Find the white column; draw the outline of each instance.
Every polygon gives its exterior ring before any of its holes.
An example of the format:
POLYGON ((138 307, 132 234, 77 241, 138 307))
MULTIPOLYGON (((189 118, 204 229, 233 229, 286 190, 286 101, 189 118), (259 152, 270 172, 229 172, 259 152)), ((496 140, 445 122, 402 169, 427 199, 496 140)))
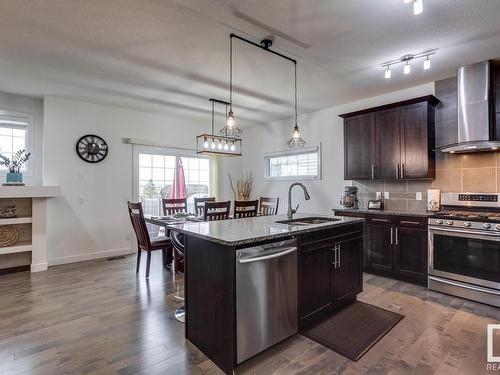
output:
POLYGON ((32 249, 31 272, 45 271, 48 267, 47 258, 47 198, 44 197, 40 198, 32 198, 32 249))

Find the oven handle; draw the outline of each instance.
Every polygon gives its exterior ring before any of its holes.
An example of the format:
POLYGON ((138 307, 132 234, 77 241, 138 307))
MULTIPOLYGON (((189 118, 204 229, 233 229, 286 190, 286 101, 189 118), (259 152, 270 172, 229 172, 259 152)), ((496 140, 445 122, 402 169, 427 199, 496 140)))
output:
POLYGON ((457 233, 467 235, 467 234, 485 237, 491 237, 496 238, 499 242, 500 240, 500 233, 492 232, 486 232, 476 231, 457 229, 446 228, 436 227, 429 227, 429 232, 431 233, 435 232, 448 233, 457 233))
POLYGON ((500 296, 500 292, 496 292, 496 291, 484 288, 474 286, 466 284, 454 282, 453 281, 445 280, 441 278, 436 278, 432 276, 429 276, 429 279, 431 279, 437 282, 439 282, 463 288, 472 290, 491 294, 500 296))

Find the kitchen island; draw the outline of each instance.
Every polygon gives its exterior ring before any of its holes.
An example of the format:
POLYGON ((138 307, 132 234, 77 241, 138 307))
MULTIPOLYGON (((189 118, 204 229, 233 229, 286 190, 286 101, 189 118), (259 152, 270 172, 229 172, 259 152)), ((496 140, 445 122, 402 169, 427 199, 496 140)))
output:
POLYGON ((355 301, 357 294, 362 291, 362 275, 363 219, 347 217, 333 217, 300 214, 295 216, 295 221, 288 223, 285 215, 268 216, 220 221, 184 223, 167 225, 169 229, 184 234, 185 254, 185 301, 186 317, 185 336, 226 373, 231 373, 238 364, 294 334, 316 321, 335 312, 339 308, 355 301))

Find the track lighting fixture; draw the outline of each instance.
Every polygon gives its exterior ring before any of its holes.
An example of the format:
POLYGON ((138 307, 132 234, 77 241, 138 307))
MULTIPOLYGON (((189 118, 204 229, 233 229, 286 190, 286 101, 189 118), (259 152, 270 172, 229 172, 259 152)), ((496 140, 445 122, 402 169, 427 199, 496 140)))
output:
POLYGON ((423 65, 423 70, 430 70, 431 66, 430 56, 436 54, 436 50, 432 50, 413 55, 411 54, 405 55, 398 59, 393 60, 385 62, 386 63, 381 64, 381 67, 385 68, 384 75, 384 79, 390 79, 392 75, 391 66, 399 64, 404 64, 403 71, 404 74, 407 75, 411 73, 411 64, 413 60, 425 58, 423 65))

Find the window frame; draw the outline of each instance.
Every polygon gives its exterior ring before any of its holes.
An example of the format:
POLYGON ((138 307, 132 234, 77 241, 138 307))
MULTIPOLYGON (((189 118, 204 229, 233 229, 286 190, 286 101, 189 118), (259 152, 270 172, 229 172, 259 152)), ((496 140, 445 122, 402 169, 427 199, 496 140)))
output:
MULTIPOLYGON (((25 151, 31 153, 31 158, 25 163, 25 169, 22 173, 24 177, 34 177, 34 153, 33 136, 34 128, 33 130, 34 119, 34 115, 29 113, 8 110, 0 109, 0 116, 7 116, 20 117, 26 119, 28 123, 26 126, 25 151)), ((0 170, 0 177, 4 179, 8 171, 8 170, 0 170)))
POLYGON ((214 187, 214 182, 212 176, 212 172, 214 167, 212 159, 208 156, 201 155, 197 154, 195 150, 181 149, 169 147, 147 146, 133 144, 133 173, 132 184, 133 200, 137 202, 139 199, 139 186, 138 182, 139 174, 139 154, 143 153, 161 155, 166 156, 170 156, 192 158, 207 159, 209 162, 209 194, 212 194, 214 187))
POLYGON ((269 182, 274 181, 294 181, 299 179, 302 180, 322 180, 322 174, 321 161, 322 157, 321 148, 321 142, 318 146, 310 147, 306 147, 298 149, 294 149, 284 150, 273 152, 269 152, 264 154, 264 180, 269 182), (318 156, 317 171, 316 175, 306 175, 284 176, 270 176, 270 159, 280 157, 297 155, 304 154, 313 153, 316 152, 318 156))

